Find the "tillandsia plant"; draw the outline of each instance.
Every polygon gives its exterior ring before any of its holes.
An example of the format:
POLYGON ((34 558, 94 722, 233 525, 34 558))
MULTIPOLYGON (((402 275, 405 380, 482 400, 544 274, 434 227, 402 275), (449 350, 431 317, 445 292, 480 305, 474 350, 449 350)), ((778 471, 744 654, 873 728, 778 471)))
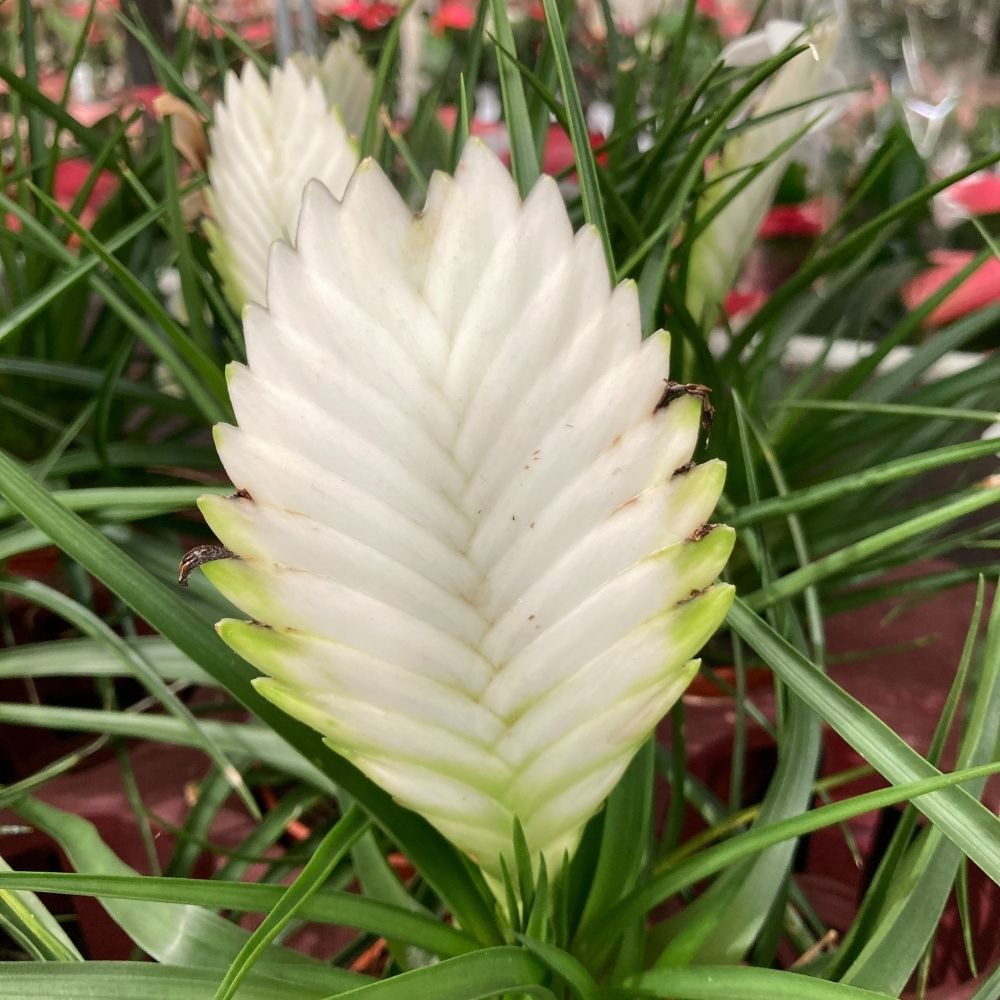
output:
MULTIPOLYGON (((126 1, 99 24, 129 36, 166 93, 117 95, 81 103, 97 3, 83 12, 60 92, 33 4, 0 7, 6 26, 0 300, 0 842, 0 995, 25 1000, 320 1000, 341 996, 390 1000, 621 1000, 625 998, 825 1000, 996 998, 1000 828, 992 786, 1000 721, 1000 605, 989 591, 998 563, 996 442, 978 439, 1000 412, 999 305, 954 294, 996 251, 990 221, 969 223, 962 262, 915 300, 912 279, 944 242, 928 206, 956 177, 932 178, 898 117, 861 161, 842 165, 840 202, 793 236, 800 266, 779 284, 758 281, 779 202, 814 202, 822 186, 801 145, 838 120, 850 132, 867 106, 840 53, 850 25, 789 1, 733 16, 734 2, 468 4, 315 3, 324 54, 271 59, 267 12, 220 4, 180 10, 172 46, 126 1)), ((285 28, 308 10, 277 4, 285 28)))

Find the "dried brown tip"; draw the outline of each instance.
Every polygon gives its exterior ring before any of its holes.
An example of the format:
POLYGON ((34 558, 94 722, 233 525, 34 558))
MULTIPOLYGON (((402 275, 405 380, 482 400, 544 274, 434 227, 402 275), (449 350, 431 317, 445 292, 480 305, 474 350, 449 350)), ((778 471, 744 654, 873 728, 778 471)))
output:
POLYGON ((195 170, 201 172, 207 168, 209 150, 204 122, 190 105, 171 94, 166 93, 157 97, 153 103, 154 112, 160 120, 166 117, 173 117, 172 137, 174 145, 188 164, 195 170))
POLYGON ((690 591, 689 595, 676 603, 678 607, 682 606, 696 599, 706 592, 710 588, 707 587, 690 591))
POLYGON ((206 563, 222 559, 238 558, 235 554, 223 546, 215 544, 204 544, 191 548, 182 558, 179 565, 178 584, 183 587, 187 586, 190 574, 199 567, 206 563))
POLYGON ((713 424, 715 410, 709 399, 711 389, 704 385, 696 383, 683 383, 667 381, 665 389, 655 409, 659 410, 667 406, 674 400, 683 396, 693 396, 700 399, 702 408, 701 420, 703 428, 706 434, 706 444, 710 437, 713 424))
POLYGON ((709 535, 719 525, 715 523, 705 523, 699 527, 689 536, 689 540, 696 542, 701 540, 709 535))
POLYGON ((243 488, 239 488, 233 495, 233 498, 240 498, 246 500, 253 501, 253 498, 249 491, 243 488))

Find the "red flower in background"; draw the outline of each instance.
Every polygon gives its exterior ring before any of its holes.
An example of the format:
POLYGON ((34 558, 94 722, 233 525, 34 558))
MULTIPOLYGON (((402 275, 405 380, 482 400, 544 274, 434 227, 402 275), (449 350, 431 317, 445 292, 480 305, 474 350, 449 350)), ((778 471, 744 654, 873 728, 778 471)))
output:
MULTIPOLYGON (((574 166, 575 160, 571 139, 566 131, 559 125, 550 125, 543 153, 541 168, 544 173, 556 175, 574 166)), ((589 137, 591 148, 599 147, 604 141, 604 136, 598 133, 590 133, 589 137)), ((603 163, 606 159, 606 155, 600 154, 597 159, 603 163)))
POLYGON ((819 199, 796 204, 774 205, 765 217, 757 234, 762 239, 789 238, 803 237, 814 238, 822 233, 825 227, 824 216, 824 207, 819 199))
MULTIPOLYGON (((53 194, 56 201, 65 209, 69 210, 79 193, 87 182, 92 170, 92 164, 81 158, 75 158, 60 161, 56 168, 53 186, 53 194)), ((100 210, 113 194, 117 186, 117 178, 107 170, 101 169, 78 216, 80 223, 88 229, 96 219, 100 210)), ((77 242, 74 236, 70 243, 77 242)))
POLYGON ((969 216, 979 216, 1000 213, 1000 175, 984 171, 972 175, 952 185, 942 193, 948 202, 962 210, 969 216))
POLYGON ((431 20, 431 30, 436 34, 442 34, 445 29, 464 31, 471 29, 475 22, 476 16, 475 10, 462 0, 442 0, 431 20))
MULTIPOLYGON (((64 207, 69 207, 92 173, 92 165, 81 157, 59 161, 55 172, 53 193, 56 200, 64 207)), ((98 210, 113 194, 116 184, 115 175, 103 169, 98 175, 88 199, 87 206, 98 210)))
POLYGON ((125 90, 119 95, 123 103, 124 108, 134 104, 142 108, 145 113, 153 113, 153 103, 157 97, 164 93, 164 88, 158 84, 135 85, 125 90))
POLYGON ((746 33, 751 21, 751 15, 738 0, 697 0, 697 8, 701 13, 715 21, 720 35, 725 39, 731 39, 746 33))
MULTIPOLYGON (((95 9, 95 17, 90 26, 87 37, 88 43, 97 44, 104 40, 104 33, 98 21, 103 16, 113 15, 120 7, 119 0, 96 0, 95 9)), ((74 20, 82 21, 87 17, 91 4, 85 0, 75 0, 62 7, 62 14, 74 20)))
POLYGON ((348 0, 333 7, 334 13, 342 19, 355 22, 366 30, 373 31, 381 29, 391 22, 397 15, 399 11, 396 5, 376 0, 348 0))
POLYGON ((273 41, 274 33, 274 24, 271 18, 254 22, 241 24, 238 29, 238 33, 243 40, 255 45, 265 45, 273 41))
MULTIPOLYGON (((479 119, 473 118, 470 123, 470 133, 480 138, 506 162, 509 163, 509 141, 505 124, 501 121, 493 122, 485 122, 479 119)), ((449 131, 453 131, 456 126, 458 115, 457 108, 453 105, 441 106, 438 112, 438 118, 443 127, 449 131)))
MULTIPOLYGON (((75 0, 62 8, 64 14, 72 19, 83 20, 87 15, 91 5, 87 0, 75 0)), ((96 0, 95 9, 95 15, 108 14, 120 10, 119 0, 96 0)))
MULTIPOLYGON (((53 180, 53 197, 62 208, 69 211, 92 171, 92 165, 83 158, 73 158, 60 161, 56 167, 53 180)), ((110 171, 100 171, 78 216, 80 223, 89 228, 95 220, 101 208, 113 194, 117 185, 117 179, 110 171)), ((20 219, 9 213, 5 220, 6 227, 13 231, 19 231, 21 227, 20 219)), ((74 234, 70 239, 70 245, 76 245, 78 241, 74 234)))
MULTIPOLYGON (((63 70, 54 72, 47 72, 40 74, 38 81, 38 90, 45 96, 56 103, 60 102, 66 79, 66 74, 63 70)), ((9 88, 5 81, 0 81, 0 93, 9 93, 9 88)))
POLYGON ((185 17, 185 23, 187 28, 197 34, 200 38, 209 39, 214 35, 218 39, 225 36, 221 26, 212 21, 202 9, 194 6, 188 6, 185 17))
MULTIPOLYGON (((561 126, 553 124, 549 128, 542 157, 541 169, 545 174, 556 175, 573 168, 575 161, 572 145, 569 135, 561 126)), ((483 139, 506 164, 510 164, 510 145, 506 125, 501 121, 489 123, 473 118, 469 125, 471 134, 483 139)), ((445 106, 439 109, 438 118, 442 125, 450 131, 454 129, 457 121, 457 109, 453 106, 445 106)), ((601 133, 590 133, 591 148, 599 147, 605 140, 601 133)), ((598 154, 598 163, 606 160, 605 154, 598 154)))
POLYGON ((764 291, 759 289, 749 290, 735 290, 729 292, 724 303, 724 310, 728 318, 733 319, 744 314, 756 312, 768 299, 768 294, 764 291))
MULTIPOLYGON (((963 282, 934 309, 924 322, 927 327, 941 327, 967 314, 1000 301, 1000 259, 990 258, 963 282)), ((963 269, 976 255, 971 251, 959 251, 937 250, 930 253, 932 266, 919 274, 903 287, 902 294, 903 301, 909 311, 916 309, 963 269)))

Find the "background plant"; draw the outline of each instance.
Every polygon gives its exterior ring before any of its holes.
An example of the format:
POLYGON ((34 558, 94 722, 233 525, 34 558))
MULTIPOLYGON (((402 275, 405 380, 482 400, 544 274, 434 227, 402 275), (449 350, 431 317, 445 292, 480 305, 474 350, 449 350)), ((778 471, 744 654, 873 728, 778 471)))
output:
MULTIPOLYGON (((618 276, 638 281, 647 333, 666 323, 673 333, 675 377, 712 386, 716 417, 704 456, 725 457, 730 468, 722 514, 740 533, 730 572, 741 598, 705 663, 709 683, 732 666, 735 716, 731 800, 721 801, 685 774, 683 709, 674 714, 671 747, 647 746, 589 828, 565 878, 532 884, 524 864, 513 875, 519 898, 505 921, 471 866, 421 820, 402 809, 249 687, 250 670, 217 640, 209 623, 234 611, 195 575, 187 592, 174 586, 178 555, 206 537, 191 509, 195 496, 224 486, 207 427, 229 415, 222 366, 242 356, 242 334, 188 210, 205 177, 182 170, 169 123, 157 124, 139 107, 83 127, 67 110, 71 95, 44 96, 35 57, 41 26, 29 2, 6 10, 4 79, 13 130, 5 145, 0 336, 0 508, 6 631, 0 673, 25 685, 0 708, 3 723, 94 734, 35 773, 13 775, 0 801, 63 847, 72 872, 0 872, 0 922, 30 963, 5 964, 0 985, 11 996, 180 997, 304 995, 477 996, 897 996, 920 977, 953 885, 961 918, 970 929, 969 861, 995 881, 1000 870, 1000 824, 976 799, 996 757, 1000 620, 981 585, 965 649, 931 749, 919 755, 826 676, 826 617, 893 595, 924 596, 996 571, 994 446, 977 435, 1000 411, 996 355, 932 380, 924 377, 939 360, 994 342, 1000 306, 974 311, 927 336, 924 320, 995 249, 979 229, 974 261, 914 312, 904 311, 897 294, 934 238, 928 199, 955 178, 929 181, 901 129, 851 171, 852 194, 791 279, 715 341, 684 305, 707 187, 705 162, 750 128, 738 110, 791 57, 786 50, 759 67, 727 68, 715 61, 721 43, 693 3, 667 11, 643 32, 594 42, 569 5, 548 1, 542 22, 510 19, 503 4, 481 7, 468 35, 450 29, 425 47, 428 83, 404 129, 393 122, 401 22, 395 19, 362 40, 377 79, 361 150, 375 156, 413 204, 420 204, 432 168, 452 168, 466 136, 480 129, 473 108, 479 82, 499 82, 513 174, 523 193, 538 175, 556 123, 569 136, 574 158, 562 177, 573 219, 596 225, 618 276), (160 876, 136 873, 114 855, 93 825, 34 796, 48 781, 110 750, 118 755, 139 828, 152 846, 156 824, 129 781, 128 740, 195 746, 206 754, 206 776, 160 876), (826 932, 790 876, 795 845, 813 831, 895 802, 909 802, 848 933, 834 950, 814 949, 826 932), (151 963, 82 962, 78 941, 48 915, 36 892, 94 895, 151 963), (741 809, 754 704, 747 695, 748 669, 763 665, 775 689, 777 765, 762 800, 741 809), (823 725, 833 727, 890 786, 828 805, 816 781, 823 725), (245 844, 205 878, 191 878, 217 812, 234 793, 255 818, 245 844), (320 963, 274 943, 306 921, 353 927, 358 933, 332 961, 320 963), (803 334, 833 352, 836 341, 869 340, 874 350, 832 374, 821 355, 796 369, 780 361, 803 334), (27 696, 52 676, 81 678, 92 695, 89 708, 27 696), (67 627, 72 638, 44 643, 24 627, 26 602, 67 627), (85 162, 84 182, 68 207, 56 200, 59 164, 85 162), (382 983, 349 969, 380 938, 388 941, 382 983), (598 96, 616 110, 608 137, 592 138, 583 110, 598 96), (707 831, 691 844, 678 842, 682 804, 702 815, 707 831), (53 542, 64 554, 42 574, 26 572, 25 556, 53 542), (772 967, 782 937, 811 958, 793 972, 772 967), (308 817, 306 840, 284 852, 271 850, 295 817, 308 817), (903 577, 890 571, 958 551, 975 556, 903 577), (938 776, 947 737, 957 744, 956 778, 938 776), (652 790, 670 787, 670 808, 660 824, 652 790), (669 899, 683 904, 667 922, 645 918, 669 899), (229 916, 268 914, 252 935, 229 916), (414 870, 401 882, 388 860, 401 853, 414 870), (443 101, 456 105, 452 130, 436 114, 443 101), (179 286, 169 302, 160 289, 168 268, 179 286), (892 369, 878 364, 902 345, 911 349, 892 369), (241 881, 253 858, 265 866, 263 877, 241 881)), ((141 40, 163 87, 207 117, 227 68, 260 55, 226 25, 204 38, 183 15, 172 53, 158 45, 136 9, 123 9, 114 29, 141 40)), ((67 55, 71 66, 83 58, 92 9, 67 55)), ((995 995, 996 973, 978 986, 977 1000, 995 995)))

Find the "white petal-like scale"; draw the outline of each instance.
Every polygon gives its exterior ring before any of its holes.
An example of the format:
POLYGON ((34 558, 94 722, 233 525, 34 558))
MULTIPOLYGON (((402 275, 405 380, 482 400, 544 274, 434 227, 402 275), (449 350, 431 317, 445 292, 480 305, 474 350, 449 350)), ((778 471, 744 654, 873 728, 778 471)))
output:
POLYGON ((355 48, 346 40, 332 44, 323 61, 301 57, 273 70, 267 82, 249 61, 239 77, 231 71, 225 79, 223 102, 216 106, 210 134, 209 201, 213 218, 206 226, 214 261, 224 281, 226 292, 236 309, 248 302, 263 303, 266 299, 267 254, 274 240, 292 241, 306 183, 315 177, 340 197, 357 164, 357 151, 350 136, 360 131, 373 85, 372 74, 355 48))
POLYGON ((493 623, 482 644, 484 651, 493 658, 505 658, 505 650, 519 648, 525 644, 529 633, 537 634, 589 596, 600 580, 609 579, 626 570, 658 545, 681 541, 699 528, 710 515, 725 472, 722 462, 714 461, 694 468, 683 476, 668 480, 640 494, 605 518, 595 529, 585 534, 560 556, 556 556, 508 608, 502 617, 493 623))
POLYGON ((338 107, 345 126, 350 135, 356 137, 363 131, 374 88, 374 74, 360 54, 360 45, 357 36, 343 30, 338 38, 328 46, 316 74, 323 87, 330 105, 338 107))
POLYGON ((398 665, 374 657, 355 648, 293 631, 268 628, 253 622, 225 620, 218 628, 228 643, 262 671, 292 687, 308 690, 318 699, 335 700, 341 696, 376 702, 383 707, 399 711, 419 709, 421 719, 492 746, 507 731, 502 721, 469 696, 435 680, 422 677, 398 665))
POLYGON ((316 520, 288 510, 241 498, 224 498, 212 495, 202 498, 200 506, 206 520, 226 547, 243 555, 327 577, 385 602, 444 631, 469 637, 472 642, 481 634, 482 622, 476 611, 451 589, 400 562, 393 556, 316 520))
MULTIPOLYGON (((222 622, 222 638, 265 674, 260 692, 325 735, 326 741, 405 805, 422 813, 497 880, 502 854, 510 864, 512 823, 520 820, 531 848, 554 871, 647 736, 697 670, 696 655, 727 612, 733 590, 716 582, 734 541, 730 528, 706 525, 724 483, 722 462, 691 466, 703 410, 699 396, 668 385, 669 339, 662 332, 642 342, 636 287, 629 282, 612 289, 598 239, 589 229, 574 236, 556 188, 545 178, 522 205, 507 172, 485 145, 469 143, 454 178, 434 177, 425 211, 415 219, 374 164, 362 164, 340 201, 313 185, 305 198, 296 251, 278 243, 270 258, 267 309, 250 309, 245 324, 249 366, 230 371, 230 390, 239 427, 219 427, 216 444, 239 495, 201 501, 209 525, 236 557, 206 564, 208 578, 255 622, 222 622)), ((250 88, 258 105, 265 85, 250 88)))

